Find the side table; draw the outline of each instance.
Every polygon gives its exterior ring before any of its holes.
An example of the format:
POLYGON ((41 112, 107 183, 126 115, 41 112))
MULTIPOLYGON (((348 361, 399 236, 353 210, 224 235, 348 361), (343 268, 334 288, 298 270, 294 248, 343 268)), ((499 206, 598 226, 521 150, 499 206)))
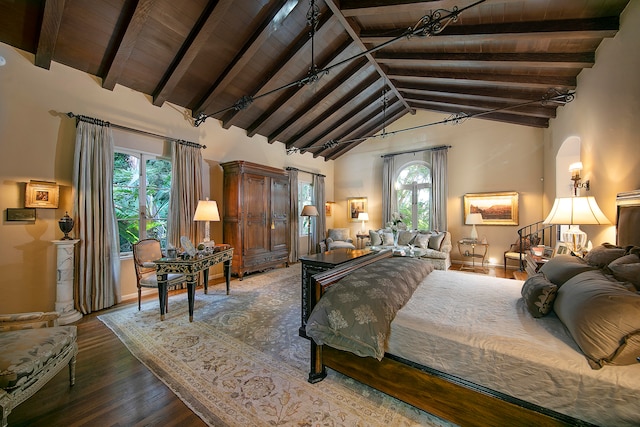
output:
POLYGON ((366 245, 366 240, 370 238, 369 234, 361 233, 357 233, 359 234, 356 234, 357 241, 356 242, 356 249, 365 249, 366 245))
POLYGON ((480 242, 474 239, 465 238, 457 242, 458 250, 461 256, 467 258, 471 258, 472 266, 470 267, 463 264, 460 269, 463 270, 469 270, 476 271, 475 259, 479 259, 481 262, 480 269, 487 274, 488 270, 484 266, 485 258, 488 251, 489 244, 485 242, 480 242))

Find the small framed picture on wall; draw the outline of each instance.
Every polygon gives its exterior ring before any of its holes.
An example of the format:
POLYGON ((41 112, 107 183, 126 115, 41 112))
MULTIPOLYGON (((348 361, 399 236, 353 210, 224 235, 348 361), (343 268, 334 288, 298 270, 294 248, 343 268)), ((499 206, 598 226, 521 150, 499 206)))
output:
POLYGON ((367 199, 366 197, 360 197, 356 198, 348 198, 348 205, 347 203, 348 211, 348 220, 351 222, 358 222, 358 217, 359 213, 364 212, 368 212, 367 199))
POLYGON ((25 199, 25 208, 58 208, 59 202, 59 187, 55 182, 33 181, 33 180, 26 184, 25 199))

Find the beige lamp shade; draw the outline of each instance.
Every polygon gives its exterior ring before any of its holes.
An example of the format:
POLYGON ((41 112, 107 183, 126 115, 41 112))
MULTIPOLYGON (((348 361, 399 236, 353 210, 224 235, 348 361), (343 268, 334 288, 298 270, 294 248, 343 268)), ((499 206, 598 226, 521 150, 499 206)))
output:
POLYGON ((587 236, 585 232, 579 229, 579 225, 610 225, 611 223, 601 210, 598 205, 594 197, 578 197, 556 198, 553 206, 549 214, 543 222, 545 224, 570 225, 569 229, 563 233, 563 239, 573 252, 577 252, 586 246, 587 240, 587 236))
POLYGON ((220 221, 220 217, 219 212, 216 201, 212 201, 207 198, 206 200, 199 200, 194 216, 194 221, 205 221, 205 236, 203 242, 211 245, 215 243, 210 239, 210 232, 209 221, 220 221))
POLYGON ((304 216, 320 216, 316 207, 312 205, 305 205, 303 208, 302 213, 299 215, 304 216))
POLYGON ((483 224, 483 220, 482 215, 481 213, 471 213, 467 215, 466 222, 464 222, 468 225, 472 225, 471 237, 473 240, 477 240, 478 236, 476 226, 478 224, 483 224))

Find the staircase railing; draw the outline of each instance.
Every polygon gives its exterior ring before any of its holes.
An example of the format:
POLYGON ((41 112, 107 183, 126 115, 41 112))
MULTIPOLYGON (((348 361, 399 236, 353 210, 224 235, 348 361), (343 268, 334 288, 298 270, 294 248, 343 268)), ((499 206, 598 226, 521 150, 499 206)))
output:
POLYGON ((554 241, 559 238, 559 226, 552 224, 544 224, 543 221, 539 221, 525 226, 517 230, 519 237, 519 259, 520 271, 524 271, 525 267, 525 263, 524 259, 526 247, 526 239, 529 238, 531 245, 540 245, 551 246, 554 241), (534 241, 538 241, 535 244, 534 241))

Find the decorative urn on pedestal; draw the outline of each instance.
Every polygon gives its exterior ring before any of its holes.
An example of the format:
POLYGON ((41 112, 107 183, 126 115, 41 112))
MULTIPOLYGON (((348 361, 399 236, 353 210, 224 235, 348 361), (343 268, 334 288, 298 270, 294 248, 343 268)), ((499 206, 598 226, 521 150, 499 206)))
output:
POLYGON ((60 240, 73 240, 71 239, 73 238, 69 237, 69 234, 73 228, 74 224, 74 220, 68 214, 68 212, 65 212, 65 214, 59 221, 59 226, 61 230, 64 234, 64 237, 60 240))

